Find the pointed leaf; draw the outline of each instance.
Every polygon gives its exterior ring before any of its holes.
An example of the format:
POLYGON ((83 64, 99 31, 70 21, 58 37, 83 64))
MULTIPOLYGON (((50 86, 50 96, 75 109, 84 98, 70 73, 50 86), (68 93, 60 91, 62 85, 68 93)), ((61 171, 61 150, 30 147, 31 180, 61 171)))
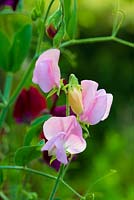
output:
POLYGON ((44 115, 35 119, 36 120, 32 121, 31 126, 39 125, 46 121, 47 120, 52 116, 48 114, 46 115, 44 115))
POLYGON ((14 37, 13 43, 10 49, 10 56, 9 67, 9 71, 13 71, 14 72, 18 70, 21 66, 24 60, 28 53, 30 46, 31 39, 32 33, 32 28, 30 24, 28 24, 26 25, 18 31, 14 37))
POLYGON ((46 115, 42 116, 38 118, 31 123, 31 126, 28 130, 26 135, 24 139, 24 144, 25 146, 30 145, 31 142, 33 138, 41 133, 41 132, 40 128, 42 124, 43 123, 51 117, 51 115, 46 115))
POLYGON ((39 157, 40 157, 41 153, 41 149, 40 151, 42 144, 37 144, 39 145, 29 146, 24 146, 18 149, 15 154, 15 164, 17 165, 24 166, 26 165, 31 161, 39 157))
POLYGON ((5 35, 4 33, 0 32, 0 67, 4 69, 5 70, 7 70, 8 60, 8 56, 10 45, 10 43, 8 39, 5 35))

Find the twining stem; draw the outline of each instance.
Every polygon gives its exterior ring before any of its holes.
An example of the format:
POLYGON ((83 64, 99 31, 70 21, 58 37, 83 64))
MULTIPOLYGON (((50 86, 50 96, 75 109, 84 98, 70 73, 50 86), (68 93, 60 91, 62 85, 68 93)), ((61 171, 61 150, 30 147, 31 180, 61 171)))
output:
POLYGON ((68 97, 68 93, 66 93, 66 116, 69 116, 70 114, 70 110, 68 97))
MULTIPOLYGON (((43 172, 36 170, 26 167, 20 166, 0 166, 0 169, 16 170, 23 171, 38 175, 48 178, 55 180, 57 179, 57 177, 43 172)), ((78 196, 79 198, 86 199, 82 196, 69 185, 62 179, 60 179, 58 180, 62 183, 71 191, 77 196, 78 196)))
MULTIPOLYGON (((3 94, 4 99, 8 102, 9 97, 11 89, 13 77, 13 74, 11 73, 7 73, 5 84, 4 91, 4 96, 3 94)), ((7 111, 8 111, 8 105, 2 109, 0 115, 0 128, 1 128, 5 119, 7 111)))
POLYGON ((110 172, 103 176, 97 179, 90 187, 86 193, 85 196, 86 197, 89 195, 91 190, 95 185, 103 180, 108 177, 113 175, 114 174, 118 172, 115 170, 110 170, 110 172))
POLYGON ((40 175, 48 178, 53 179, 55 180, 57 177, 51 175, 37 170, 32 169, 27 167, 19 166, 0 166, 0 169, 17 170, 24 171, 38 175, 40 175))
POLYGON ((60 179, 62 175, 64 167, 63 163, 60 168, 60 170, 58 176, 56 180, 52 191, 50 195, 49 200, 53 200, 55 196, 55 194, 57 190, 58 186, 60 182, 60 179))
POLYGON ((126 46, 128 46, 134 48, 134 43, 127 41, 117 37, 111 35, 111 36, 98 37, 90 38, 78 39, 74 39, 64 42, 60 45, 60 48, 65 47, 76 45, 83 44, 93 43, 104 42, 114 41, 122 44, 126 46))

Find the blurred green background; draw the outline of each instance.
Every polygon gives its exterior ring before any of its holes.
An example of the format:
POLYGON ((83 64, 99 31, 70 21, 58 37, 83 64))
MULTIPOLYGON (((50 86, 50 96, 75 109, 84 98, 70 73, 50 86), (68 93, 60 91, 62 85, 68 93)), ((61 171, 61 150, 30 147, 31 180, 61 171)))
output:
MULTIPOLYGON (((134 49, 114 42, 102 42, 104 43, 83 44, 70 47, 63 51, 60 62, 60 66, 64 77, 66 77, 71 73, 75 73, 79 80, 86 79, 96 80, 99 84, 99 88, 105 88, 107 92, 113 94, 114 100, 109 118, 95 126, 91 126, 89 130, 91 137, 87 140, 88 145, 87 149, 71 164, 65 177, 68 183, 83 195, 90 187, 90 192, 95 194, 94 200, 134 200, 134 122, 134 49), (110 176, 108 175, 111 169, 117 170, 117 172, 110 176), (96 183, 97 179, 101 180, 96 183)), ((117 1, 109 0, 78 0, 78 19, 77 38, 83 38, 110 35, 112 30, 113 20, 115 16, 115 8, 117 1)), ((47 199, 52 187, 52 181, 46 178, 26 174, 24 183, 24 175, 14 171, 6 171, 4 178, 4 183, 1 187, 7 196, 12 200, 28 199, 26 192, 35 192, 33 199, 43 199, 47 199), (22 192, 21 183, 23 185, 24 195, 22 192)), ((13 164, 13 156, 16 149, 22 145, 22 141, 24 137, 26 129, 26 125, 18 125, 11 119, 12 113, 11 109, 7 119, 7 131, 6 135, 0 136, 0 157, 1 163, 9 162, 9 164, 13 164)), ((132 42, 134 41, 134 0, 120 0, 120 8, 125 14, 125 18, 119 31, 118 36, 132 42)), ((9 39, 17 28, 28 21, 31 23, 29 17, 18 15, 15 19, 14 15, 5 16, 0 16, 1 29, 6 33, 9 39)), ((36 25, 34 23, 33 35, 31 49, 29 56, 21 70, 15 74, 14 83, 15 87, 33 54, 36 45, 37 37, 36 25)), ((78 199, 75 195, 61 184, 57 194, 57 200, 63 199, 68 200, 78 199)), ((56 174, 54 170, 50 168, 39 159, 31 163, 31 167, 56 174)), ((35 1, 28 1, 24 0, 24 9, 26 13, 30 13, 35 1)), ((0 87, 2 88, 5 75, 4 71, 0 69, 0 87)), ((49 41, 45 35, 45 49, 49 45, 49 41)), ((93 195, 89 195, 89 199, 93 199, 93 195)), ((26 83, 27 88, 31 80, 26 83)))

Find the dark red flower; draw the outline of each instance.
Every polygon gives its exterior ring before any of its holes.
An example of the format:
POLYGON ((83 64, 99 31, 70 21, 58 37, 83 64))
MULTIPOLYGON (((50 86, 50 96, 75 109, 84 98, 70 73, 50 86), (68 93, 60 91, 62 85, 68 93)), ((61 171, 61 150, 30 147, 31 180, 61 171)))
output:
POLYGON ((17 5, 19 1, 20 0, 0 0, 0 8, 4 6, 11 6, 13 10, 16 10, 17 5))
POLYGON ((29 123, 34 119, 39 116, 42 112, 44 112, 47 107, 47 105, 45 97, 34 87, 30 87, 28 90, 24 89, 23 89, 18 97, 17 101, 16 101, 13 113, 13 115, 17 123, 29 123))

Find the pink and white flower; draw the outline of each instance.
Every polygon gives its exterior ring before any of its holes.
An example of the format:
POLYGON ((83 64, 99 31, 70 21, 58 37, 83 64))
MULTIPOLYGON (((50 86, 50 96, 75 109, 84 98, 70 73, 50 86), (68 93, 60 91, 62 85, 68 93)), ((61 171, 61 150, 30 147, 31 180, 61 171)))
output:
POLYGON ((48 92, 55 87, 57 87, 57 89, 60 85, 60 70, 58 64, 60 53, 61 52, 57 49, 51 49, 46 51, 42 54, 41 54, 36 62, 35 69, 34 69, 32 81, 40 86, 41 89, 46 93, 48 92))
POLYGON ((43 146, 42 151, 48 151, 48 154, 51 156, 56 156, 57 160, 64 164, 67 164, 68 162, 66 153, 75 154, 77 154, 85 150, 86 146, 86 142, 83 137, 82 134, 82 129, 78 122, 77 121, 75 116, 69 116, 67 117, 52 117, 44 123, 43 130, 45 138, 48 140, 46 144, 43 146))
POLYGON ((80 120, 83 122, 93 125, 98 123, 103 120, 104 120, 108 117, 110 110, 112 104, 113 98, 112 94, 107 94, 105 90, 103 89, 97 90, 98 86, 98 83, 94 81, 88 80, 83 80, 81 83, 82 93, 83 111, 80 115, 80 120))

